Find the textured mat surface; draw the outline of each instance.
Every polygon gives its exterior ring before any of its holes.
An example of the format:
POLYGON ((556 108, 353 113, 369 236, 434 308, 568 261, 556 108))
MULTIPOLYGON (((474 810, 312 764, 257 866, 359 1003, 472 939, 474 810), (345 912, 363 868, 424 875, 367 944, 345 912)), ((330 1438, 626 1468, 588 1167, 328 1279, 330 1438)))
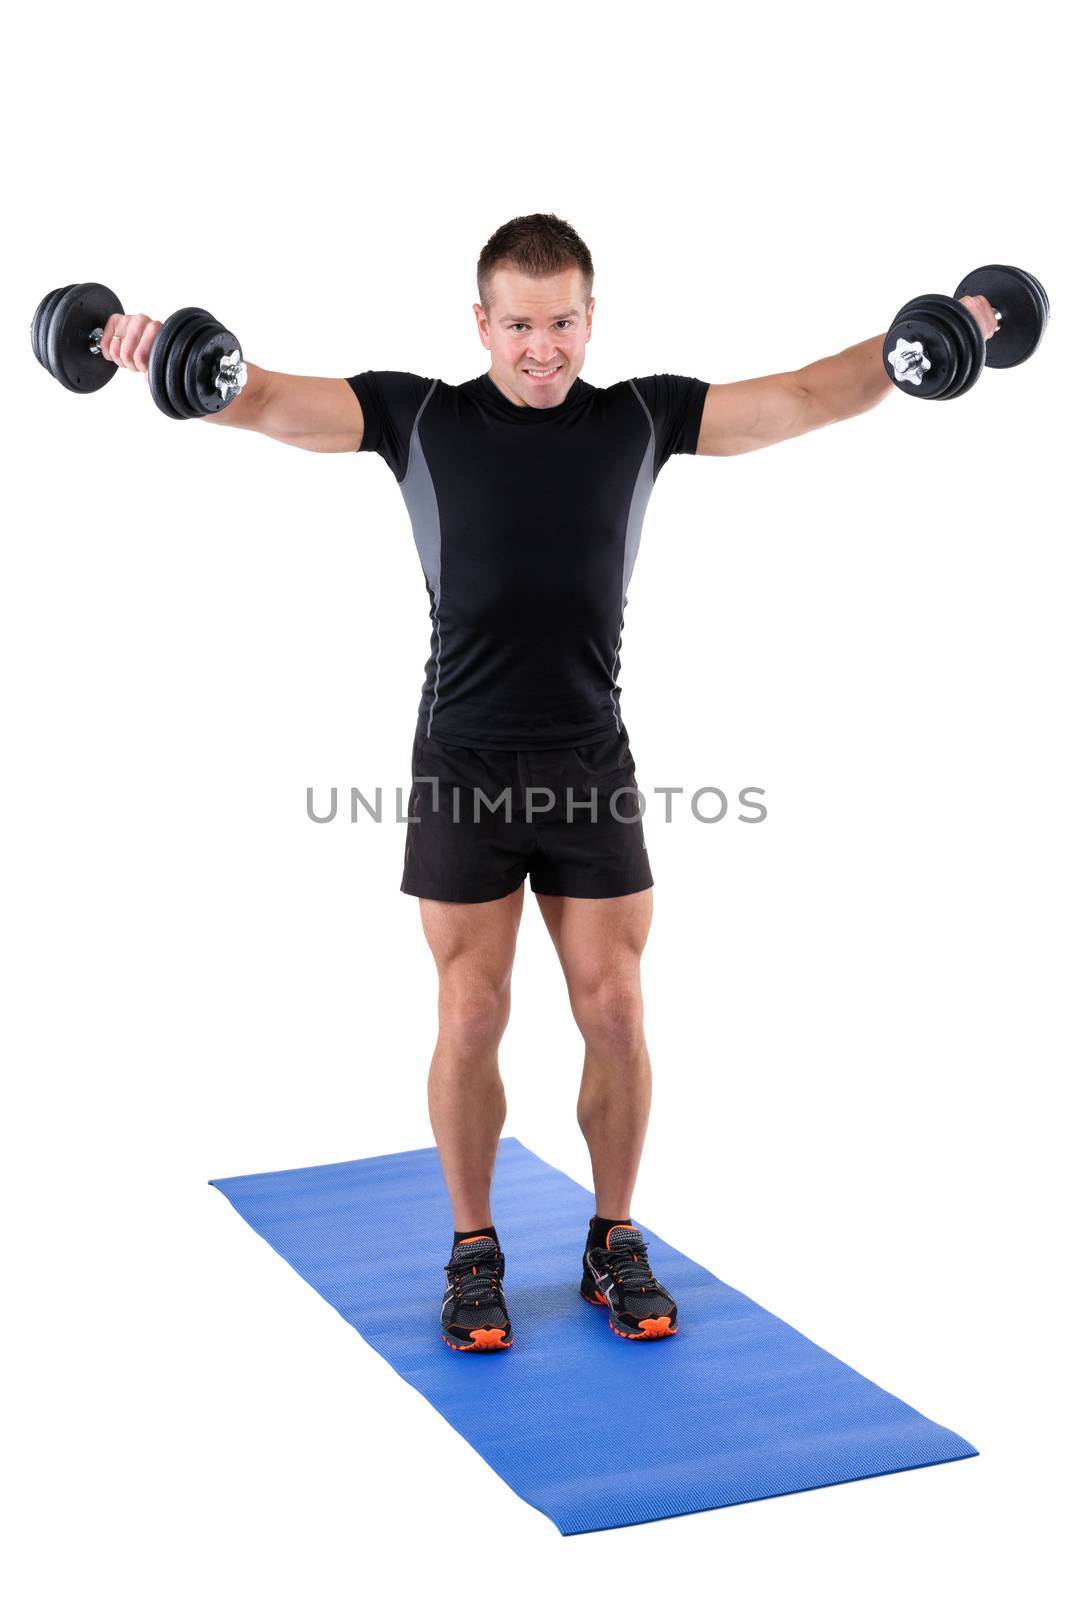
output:
POLYGON ((509 1137, 500 1146, 493 1195, 494 1220, 507 1258, 505 1283, 515 1342, 505 1354, 469 1355, 450 1352, 436 1330, 452 1227, 438 1158, 433 1147, 327 1166, 212 1180, 247 1222, 461 1433, 517 1494, 546 1514, 564 1534, 601 1530, 974 1456, 974 1447, 873 1384, 644 1228, 653 1268, 679 1301, 680 1332, 652 1343, 624 1341, 610 1333, 605 1314, 578 1295, 580 1254, 594 1205, 590 1192, 509 1137), (379 1305, 366 1287, 386 1283, 387 1305, 379 1305))

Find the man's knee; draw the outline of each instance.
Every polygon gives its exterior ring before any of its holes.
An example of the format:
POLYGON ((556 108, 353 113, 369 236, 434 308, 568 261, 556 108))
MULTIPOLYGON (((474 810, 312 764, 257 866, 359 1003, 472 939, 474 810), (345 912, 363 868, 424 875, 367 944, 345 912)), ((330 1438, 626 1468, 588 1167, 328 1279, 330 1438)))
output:
POLYGON ((493 1050, 497 1047, 507 1024, 510 1007, 510 981, 499 982, 483 979, 465 978, 441 982, 439 1014, 441 1036, 454 1046, 465 1052, 476 1053, 493 1050))
POLYGON ((586 1041, 619 1054, 632 1054, 643 1045, 643 1003, 638 977, 611 975, 577 988, 572 997, 574 1016, 586 1041))

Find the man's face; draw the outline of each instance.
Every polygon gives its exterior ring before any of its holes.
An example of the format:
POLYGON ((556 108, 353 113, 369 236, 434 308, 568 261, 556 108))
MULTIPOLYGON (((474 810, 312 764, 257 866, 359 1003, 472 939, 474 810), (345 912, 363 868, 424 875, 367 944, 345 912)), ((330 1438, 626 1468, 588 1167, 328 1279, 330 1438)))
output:
POLYGON ((583 366, 585 347, 591 335, 594 298, 585 306, 582 274, 577 267, 549 278, 531 278, 505 265, 493 272, 490 313, 478 304, 474 306, 481 343, 491 352, 490 375, 513 403, 543 408, 560 405, 583 366))

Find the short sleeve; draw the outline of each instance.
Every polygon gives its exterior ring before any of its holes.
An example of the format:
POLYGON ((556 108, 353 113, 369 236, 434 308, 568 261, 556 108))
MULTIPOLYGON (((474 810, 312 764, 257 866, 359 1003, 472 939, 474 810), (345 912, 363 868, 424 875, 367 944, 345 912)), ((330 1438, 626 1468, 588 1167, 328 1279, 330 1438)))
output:
POLYGON ((655 477, 670 457, 675 454, 694 454, 697 447, 704 402, 710 383, 697 378, 667 374, 658 374, 631 380, 650 413, 655 437, 655 477))
POLYGON ((382 371, 366 371, 346 379, 358 399, 363 414, 364 430, 360 451, 376 453, 384 457, 399 482, 406 474, 410 442, 421 407, 437 380, 406 372, 382 371))

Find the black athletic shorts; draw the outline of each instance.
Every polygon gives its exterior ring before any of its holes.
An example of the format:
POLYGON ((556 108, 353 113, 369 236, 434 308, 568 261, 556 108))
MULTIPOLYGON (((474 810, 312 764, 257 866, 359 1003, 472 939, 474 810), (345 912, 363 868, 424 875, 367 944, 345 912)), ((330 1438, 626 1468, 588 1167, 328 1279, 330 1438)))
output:
POLYGON ((414 742, 402 891, 418 897, 471 904, 501 898, 515 891, 528 875, 534 893, 603 899, 633 893, 653 886, 643 832, 641 799, 626 731, 614 732, 584 746, 546 750, 491 750, 460 747, 429 738, 420 724, 414 742))

